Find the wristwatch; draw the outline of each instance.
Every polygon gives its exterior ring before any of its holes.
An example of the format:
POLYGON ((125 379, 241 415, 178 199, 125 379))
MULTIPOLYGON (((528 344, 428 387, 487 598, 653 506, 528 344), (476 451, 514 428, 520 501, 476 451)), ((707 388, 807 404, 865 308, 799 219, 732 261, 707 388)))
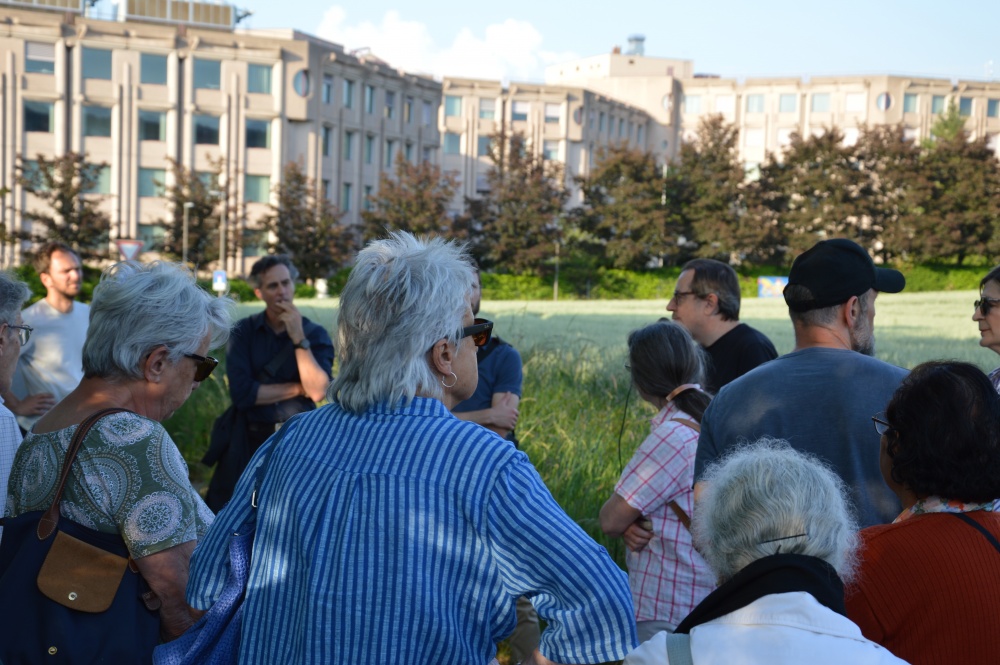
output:
POLYGON ((310 341, 305 337, 298 343, 294 344, 295 349, 296 348, 309 350, 311 347, 310 341))

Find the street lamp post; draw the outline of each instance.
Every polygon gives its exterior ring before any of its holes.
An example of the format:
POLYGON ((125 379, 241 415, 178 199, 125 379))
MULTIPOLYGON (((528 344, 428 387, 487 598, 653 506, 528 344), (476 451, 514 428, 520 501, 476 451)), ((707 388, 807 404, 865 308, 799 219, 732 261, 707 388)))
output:
POLYGON ((188 260, 189 214, 190 213, 190 209, 195 206, 193 202, 184 202, 183 209, 182 252, 182 263, 187 266, 188 260))
POLYGON ((225 193, 217 190, 212 190, 211 194, 216 197, 221 199, 222 203, 222 214, 219 221, 219 267, 222 271, 227 269, 226 244, 227 223, 228 211, 228 184, 225 193))

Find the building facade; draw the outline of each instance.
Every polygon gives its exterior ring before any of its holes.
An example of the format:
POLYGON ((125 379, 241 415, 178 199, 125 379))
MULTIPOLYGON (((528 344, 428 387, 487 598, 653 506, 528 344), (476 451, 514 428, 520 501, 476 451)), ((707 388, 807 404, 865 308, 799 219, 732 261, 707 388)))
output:
MULTIPOLYGON (((442 85, 429 78, 399 72, 371 55, 346 52, 341 46, 292 30, 242 30, 234 27, 234 9, 226 4, 122 2, 114 20, 87 16, 86 3, 45 0, 45 6, 0 0, 6 19, 0 22, 0 143, 0 190, 4 193, 0 221, 7 230, 28 230, 21 212, 43 204, 19 187, 14 176, 20 161, 84 151, 94 163, 107 162, 93 193, 112 220, 111 239, 138 239, 153 251, 172 212, 164 193, 173 183, 172 160, 206 178, 206 187, 218 195, 221 216, 230 232, 246 241, 228 251, 227 268, 242 274, 264 248, 258 222, 267 213, 286 163, 298 162, 323 195, 345 212, 344 223, 357 223, 367 195, 376 192, 380 176, 399 158, 436 160, 441 141, 436 122, 442 85), (164 8, 183 5, 189 11, 184 17, 155 15, 164 8)), ((3 247, 3 265, 20 262, 21 245, 3 247)))

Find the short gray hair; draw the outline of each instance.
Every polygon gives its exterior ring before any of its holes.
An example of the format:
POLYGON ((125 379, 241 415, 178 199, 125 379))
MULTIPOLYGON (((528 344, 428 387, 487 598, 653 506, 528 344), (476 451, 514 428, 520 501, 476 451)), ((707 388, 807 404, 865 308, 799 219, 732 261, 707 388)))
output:
POLYGON ((25 283, 19 280, 10 273, 5 271, 0 271, 0 323, 14 324, 18 314, 21 310, 24 302, 31 297, 31 291, 25 283))
POLYGON ((169 362, 176 362, 187 353, 196 353, 205 336, 210 336, 210 349, 220 348, 227 342, 231 325, 234 302, 228 297, 215 297, 198 286, 191 271, 179 264, 158 261, 147 264, 130 261, 115 264, 105 269, 94 292, 90 312, 90 322, 83 350, 83 370, 88 378, 139 379, 143 376, 141 364, 150 351, 162 345, 169 348, 169 362))
POLYGON ((338 321, 339 374, 329 389, 328 398, 349 410, 359 413, 381 400, 394 404, 404 400, 410 401, 418 392, 439 399, 444 396, 439 381, 428 362, 428 351, 442 338, 458 343, 472 290, 474 272, 464 246, 438 238, 419 239, 406 232, 394 232, 387 238, 373 241, 358 254, 355 265, 341 294, 338 321))
MULTIPOLYGON (((805 326, 814 326, 827 325, 834 322, 843 303, 823 308, 819 308, 803 311, 794 310, 791 305, 798 302, 809 302, 815 299, 811 290, 804 286, 789 284, 785 290, 785 299, 789 306, 789 313, 791 320, 805 326)), ((863 317, 867 314, 872 297, 873 289, 859 295, 859 315, 863 317)))
POLYGON ((696 546, 721 581, 727 580, 754 561, 778 553, 791 553, 818 557, 831 565, 846 583, 852 579, 856 566, 857 524, 852 515, 844 484, 836 474, 815 457, 792 448, 783 440, 764 437, 752 444, 739 447, 721 461, 711 466, 703 478, 705 485, 698 499, 693 520, 693 535, 696 546))

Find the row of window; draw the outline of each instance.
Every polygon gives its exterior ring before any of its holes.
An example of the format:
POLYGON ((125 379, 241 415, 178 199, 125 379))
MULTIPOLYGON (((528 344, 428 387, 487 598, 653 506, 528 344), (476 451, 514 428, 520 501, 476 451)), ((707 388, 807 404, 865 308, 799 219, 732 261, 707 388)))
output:
MULTIPOLYGON (((341 155, 344 161, 352 161, 355 153, 355 144, 357 132, 348 130, 344 132, 341 155)), ((399 151, 398 147, 400 142, 394 139, 385 139, 384 162, 384 167, 389 168, 393 167, 395 157, 399 151)), ((378 137, 369 134, 364 136, 364 163, 373 165, 378 137)), ((324 157, 330 156, 332 151, 332 139, 333 127, 323 126, 321 137, 321 152, 324 157)), ((409 162, 413 162, 413 144, 406 141, 403 145, 403 158, 409 162)), ((428 148, 425 148, 424 160, 428 159, 428 148)))
MULTIPOLYGON (((82 47, 81 59, 83 79, 112 80, 112 50, 86 47, 82 47)), ((26 42, 25 47, 25 71, 29 73, 54 74, 55 52, 53 43, 26 42)), ((221 90, 221 60, 194 57, 193 62, 193 87, 198 89, 221 90)), ((168 57, 162 54, 140 53, 140 84, 167 85, 168 57)), ((248 63, 247 88, 249 93, 271 94, 272 82, 272 65, 248 63)))
MULTIPOLYGON (((844 111, 848 113, 864 113, 867 103, 867 93, 858 92, 844 94, 844 111)), ((809 106, 812 113, 827 113, 831 111, 832 93, 811 93, 809 106)), ((798 113, 799 95, 795 93, 783 93, 778 95, 778 113, 798 113)), ((745 113, 765 113, 765 94, 746 94, 745 99, 745 113)), ((683 95, 683 113, 698 114, 703 112, 702 95, 683 95)), ((731 95, 720 95, 715 97, 715 113, 733 114, 735 110, 735 97, 731 95)), ((915 93, 905 93, 903 101, 903 113, 919 113, 919 95, 915 93)), ((958 97, 957 102, 960 115, 967 117, 973 114, 974 97, 958 97)), ((931 113, 938 114, 945 112, 947 98, 943 95, 931 95, 931 113)), ((1000 99, 985 99, 986 109, 986 116, 992 118, 1000 117, 1000 99)), ((888 111, 895 102, 889 93, 881 93, 876 98, 876 107, 882 111, 888 111)))
MULTIPOLYGON (((407 95, 402 100, 401 108, 398 108, 396 91, 384 90, 382 113, 386 119, 395 119, 401 111, 403 122, 408 125, 414 123, 415 117, 416 99, 412 96, 407 95)), ((341 89, 341 103, 344 108, 354 108, 356 81, 349 79, 343 79, 341 89)), ((374 114, 376 109, 376 97, 377 91, 375 86, 365 83, 362 87, 363 93, 363 107, 366 114, 374 114)), ((332 105, 335 101, 335 90, 336 86, 335 77, 331 75, 324 75, 321 96, 323 104, 332 105)), ((433 105, 431 101, 421 99, 421 123, 425 126, 431 126, 433 119, 433 105)))
MULTIPOLYGON (((445 117, 460 117, 462 113, 463 97, 454 95, 446 95, 444 101, 445 117)), ((511 101, 511 121, 527 121, 530 111, 531 103, 527 101, 511 101)), ((494 120, 496 115, 496 98, 479 98, 478 103, 480 119, 494 120)), ((560 122, 562 115, 562 104, 554 103, 544 103, 544 122, 548 124, 560 122)))
MULTIPOLYGON (((444 137, 443 148, 444 154, 455 155, 461 154, 461 135, 453 132, 445 132, 444 137)), ((545 160, 555 160, 559 159, 559 147, 560 141, 556 140, 543 140, 542 155, 545 160)), ((477 148, 476 155, 479 157, 489 157, 491 153, 493 145, 493 140, 491 136, 485 135, 480 135, 477 139, 477 148)))

